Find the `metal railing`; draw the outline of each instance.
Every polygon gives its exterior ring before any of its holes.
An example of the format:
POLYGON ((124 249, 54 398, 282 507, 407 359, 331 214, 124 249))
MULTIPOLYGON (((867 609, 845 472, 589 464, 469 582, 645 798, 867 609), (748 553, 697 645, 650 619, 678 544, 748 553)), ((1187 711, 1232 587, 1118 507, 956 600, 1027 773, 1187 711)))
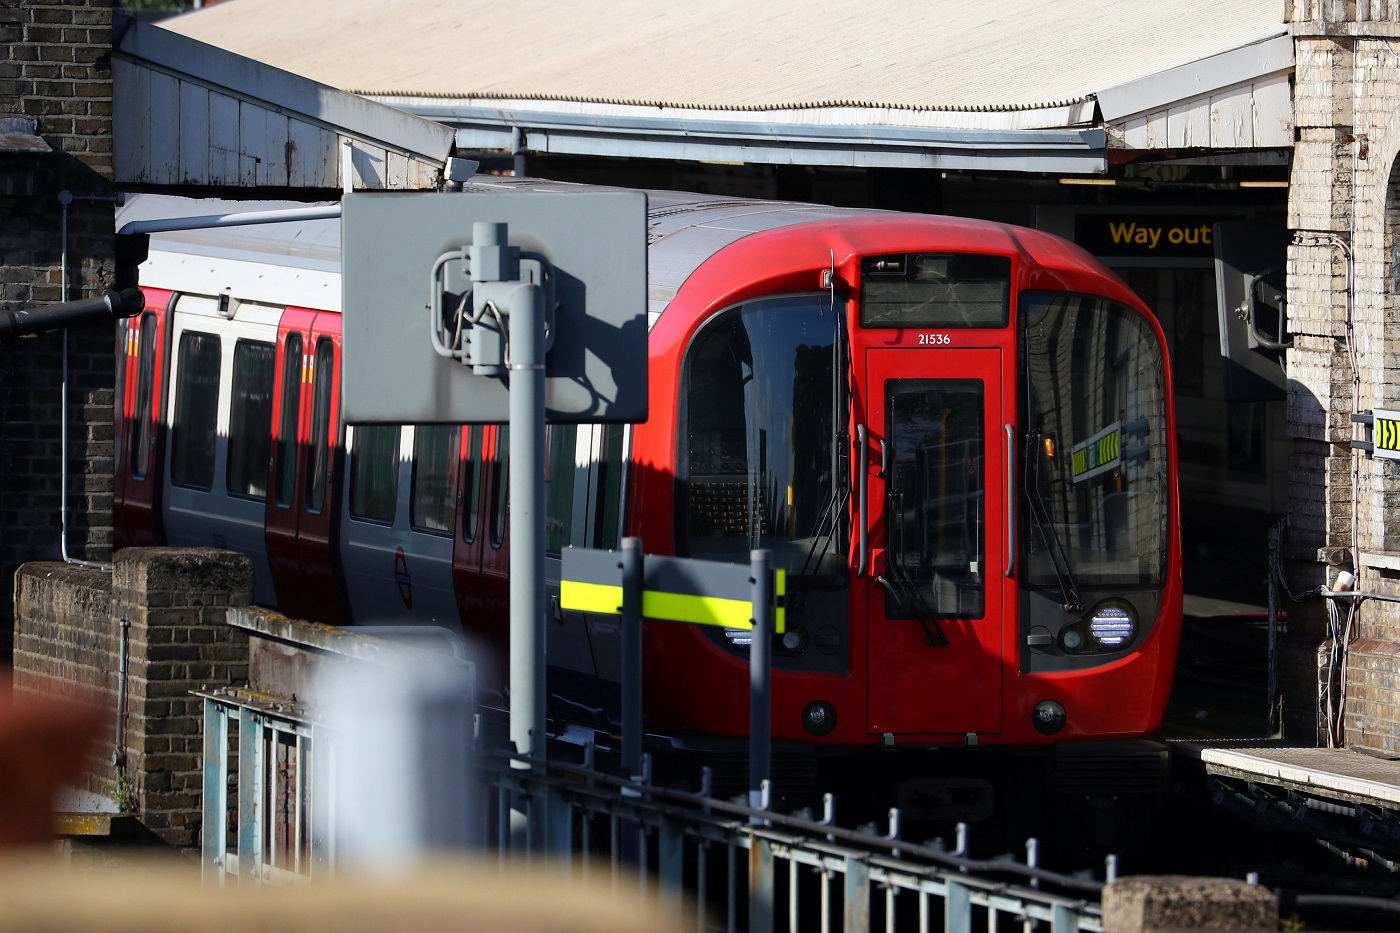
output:
POLYGON ((480 824, 493 832, 493 846, 503 860, 524 854, 577 852, 579 872, 597 878, 601 872, 616 890, 635 883, 641 896, 656 898, 662 909, 691 914, 697 930, 795 931, 800 930, 996 930, 1034 927, 1059 933, 1103 930, 1099 898, 1105 883, 1037 868, 1035 841, 1028 843, 1026 860, 969 858, 964 825, 954 849, 900 839, 898 811, 891 811, 887 834, 836 826, 833 799, 827 794, 823 818, 776 812, 710 797, 708 768, 698 793, 670 790, 596 771, 587 752, 579 766, 501 755, 487 757, 482 770, 489 789, 480 824), (525 826, 543 827, 543 833, 510 832, 509 813, 523 813, 525 826))
MULTIPOLYGON (((544 761, 478 747, 481 792, 472 822, 478 844, 502 862, 567 859, 582 879, 640 899, 674 920, 683 918, 700 931, 897 930, 1048 930, 1052 933, 1103 930, 1099 901, 1103 882, 1038 868, 1034 840, 1028 842, 1025 859, 969 857, 965 826, 953 847, 901 839, 898 811, 890 811, 887 832, 840 827, 835 820, 835 800, 827 795, 822 816, 777 813, 765 804, 757 808, 712 797, 709 770, 703 770, 698 793, 659 787, 650 781, 648 761, 639 780, 626 779, 594 768, 592 747, 585 745, 580 763, 544 761)), ((203 867, 205 882, 220 884, 232 873, 243 883, 299 883, 334 874, 336 857, 328 759, 315 755, 333 736, 294 707, 243 691, 225 690, 199 693, 205 700, 203 867), (230 809, 230 787, 236 787, 236 807, 230 809)))

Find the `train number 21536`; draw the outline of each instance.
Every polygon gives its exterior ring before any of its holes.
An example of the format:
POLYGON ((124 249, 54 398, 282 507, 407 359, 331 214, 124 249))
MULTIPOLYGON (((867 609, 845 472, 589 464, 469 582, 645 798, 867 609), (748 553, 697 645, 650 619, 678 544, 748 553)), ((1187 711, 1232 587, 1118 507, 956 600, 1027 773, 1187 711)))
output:
POLYGON ((918 345, 923 346, 945 346, 951 344, 951 339, 950 334, 946 333, 930 332, 922 332, 918 334, 918 345))

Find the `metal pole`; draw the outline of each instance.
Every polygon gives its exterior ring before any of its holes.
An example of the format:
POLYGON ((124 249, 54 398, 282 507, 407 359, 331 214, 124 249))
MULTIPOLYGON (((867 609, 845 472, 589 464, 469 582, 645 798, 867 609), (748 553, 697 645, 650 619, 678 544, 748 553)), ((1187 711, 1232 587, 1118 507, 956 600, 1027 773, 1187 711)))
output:
POLYGON ((773 583, 769 550, 752 550, 751 555, 751 583, 753 622, 750 657, 751 693, 750 716, 750 771, 749 806, 756 810, 763 805, 763 784, 770 776, 771 743, 770 739, 771 699, 770 695, 773 583))
MULTIPOLYGON (((544 317, 539 286, 523 285, 511 294, 508 347, 510 443, 509 489, 511 502, 510 519, 510 737, 518 751, 545 758, 545 660, 544 495, 545 400, 544 317)), ((505 225, 499 224, 500 233, 504 239, 505 225)))
POLYGON ((622 731, 622 753, 625 776, 635 779, 641 774, 643 718, 641 608, 643 577, 643 559, 641 538, 627 537, 621 543, 622 579, 621 649, 622 731))

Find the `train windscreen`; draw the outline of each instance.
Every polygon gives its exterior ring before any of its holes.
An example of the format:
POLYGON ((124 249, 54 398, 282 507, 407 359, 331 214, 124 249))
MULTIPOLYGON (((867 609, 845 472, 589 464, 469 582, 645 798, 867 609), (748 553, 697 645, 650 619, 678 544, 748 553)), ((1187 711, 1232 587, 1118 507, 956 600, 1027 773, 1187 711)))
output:
POLYGON ((1163 582, 1168 560, 1168 451, 1165 372, 1161 348, 1150 322, 1132 308, 1099 298, 1069 294, 1033 293, 1021 297, 1024 438, 1023 497, 1026 533, 1022 539, 1023 584, 1049 590, 1069 606, 1091 601, 1093 588, 1156 587, 1163 582))

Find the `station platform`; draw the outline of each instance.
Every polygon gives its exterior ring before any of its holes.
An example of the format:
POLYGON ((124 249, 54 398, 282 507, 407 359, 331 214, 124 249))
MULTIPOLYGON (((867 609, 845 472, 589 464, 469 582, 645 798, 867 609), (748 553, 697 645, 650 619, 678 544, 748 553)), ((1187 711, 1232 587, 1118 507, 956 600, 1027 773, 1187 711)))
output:
POLYGON ((1400 810, 1400 761, 1378 758, 1347 749, 1306 748, 1241 744, 1236 742, 1218 745, 1192 742, 1173 742, 1172 747, 1175 755, 1199 761, 1206 774, 1272 786, 1301 794, 1392 810, 1400 810))

